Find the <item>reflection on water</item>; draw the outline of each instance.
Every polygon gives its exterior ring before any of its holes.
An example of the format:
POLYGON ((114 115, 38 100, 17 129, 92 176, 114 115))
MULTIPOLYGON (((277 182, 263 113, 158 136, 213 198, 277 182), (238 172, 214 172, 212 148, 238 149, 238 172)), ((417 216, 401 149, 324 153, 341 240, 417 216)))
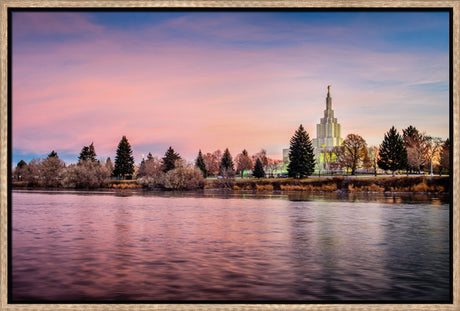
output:
POLYGON ((155 301, 178 300, 287 301, 446 301, 450 300, 449 277, 449 207, 444 198, 430 197, 423 198, 378 195, 368 196, 274 195, 231 194, 222 199, 219 195, 210 193, 152 195, 148 193, 119 196, 108 193, 62 192, 37 192, 15 191, 13 195, 12 292, 13 302, 62 301, 155 301))

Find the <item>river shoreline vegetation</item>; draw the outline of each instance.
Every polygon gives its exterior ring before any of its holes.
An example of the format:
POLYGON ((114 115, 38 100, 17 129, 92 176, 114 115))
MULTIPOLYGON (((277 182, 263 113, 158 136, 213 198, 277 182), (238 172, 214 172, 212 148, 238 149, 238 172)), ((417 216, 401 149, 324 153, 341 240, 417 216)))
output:
POLYGON ((361 136, 354 134, 347 135, 341 146, 334 147, 321 160, 314 152, 310 138, 301 124, 290 141, 288 163, 270 158, 264 149, 250 156, 246 149, 233 158, 229 149, 205 153, 199 150, 196 160, 192 163, 188 162, 170 146, 161 158, 150 153, 139 164, 135 165, 132 148, 126 136, 122 137, 116 150, 115 163, 109 158, 99 160, 93 143, 82 147, 77 163, 68 165, 58 157, 57 151, 51 151, 45 159, 33 159, 28 163, 22 160, 14 167, 11 186, 25 188, 115 189, 173 190, 178 191, 219 189, 229 191, 294 191, 317 192, 420 192, 441 193, 448 192, 450 187, 449 164, 450 141, 431 137, 410 126, 402 131, 402 136, 393 126, 385 135, 380 147, 369 147, 361 136), (437 172, 440 176, 433 176, 433 171, 437 172))
POLYGON ((202 185, 195 187, 183 188, 175 189, 171 187, 151 187, 145 185, 145 181, 133 180, 110 180, 102 187, 66 187, 62 186, 56 187, 31 186, 26 182, 16 181, 12 183, 13 189, 96 189, 129 190, 151 190, 155 191, 172 190, 198 190, 211 191, 215 190, 249 192, 310 192, 314 193, 325 192, 336 192, 340 193, 347 192, 351 193, 356 192, 379 193, 391 192, 398 193, 448 193, 450 185, 450 178, 446 176, 402 176, 394 177, 390 176, 368 177, 337 176, 335 177, 316 177, 304 179, 282 178, 269 178, 257 179, 253 178, 237 179, 233 181, 231 187, 224 187, 221 181, 214 179, 205 180, 202 185))

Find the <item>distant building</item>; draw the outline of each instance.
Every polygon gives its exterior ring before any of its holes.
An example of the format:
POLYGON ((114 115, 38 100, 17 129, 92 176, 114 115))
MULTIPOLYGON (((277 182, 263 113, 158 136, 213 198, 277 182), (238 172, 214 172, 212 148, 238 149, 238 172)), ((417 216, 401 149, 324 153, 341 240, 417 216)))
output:
POLYGON ((343 140, 341 137, 341 125, 337 122, 337 118, 334 117, 334 112, 332 108, 332 99, 330 95, 330 86, 329 84, 326 100, 326 110, 324 110, 324 117, 320 119, 320 123, 317 126, 317 138, 313 139, 312 143, 315 151, 317 162, 317 169, 328 169, 328 163, 335 161, 335 156, 332 152, 332 149, 337 146, 341 146, 343 140))
POLYGON ((288 162, 289 164, 289 151, 290 149, 288 148, 286 149, 284 149, 282 150, 283 154, 283 163, 287 164, 288 162))

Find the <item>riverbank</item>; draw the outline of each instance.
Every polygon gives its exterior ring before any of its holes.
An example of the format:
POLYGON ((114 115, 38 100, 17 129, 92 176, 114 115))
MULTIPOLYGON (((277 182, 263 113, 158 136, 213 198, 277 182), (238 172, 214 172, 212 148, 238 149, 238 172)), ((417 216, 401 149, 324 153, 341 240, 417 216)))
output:
POLYGON ((450 183, 450 178, 446 176, 416 176, 380 177, 371 177, 340 176, 336 177, 321 177, 301 179, 286 178, 272 179, 244 179, 236 180, 233 185, 233 190, 272 191, 293 191, 316 192, 334 192, 336 191, 347 192, 425 192, 440 193, 449 191, 450 183))
MULTIPOLYGON (((399 176, 395 177, 387 176, 370 177, 342 176, 335 177, 312 177, 303 179, 283 178, 269 178, 261 179, 249 178, 237 179, 223 183, 221 179, 207 179, 204 188, 206 190, 223 190, 225 184, 225 191, 241 191, 264 192, 276 191, 291 192, 397 192, 430 193, 445 193, 449 191, 450 185, 450 178, 447 176, 399 176)), ((104 189, 125 190, 145 190, 145 188, 134 180, 111 180, 104 189)), ((27 188, 27 184, 23 182, 13 182, 12 185, 14 189, 23 188, 27 188)), ((161 189, 155 189, 161 191, 166 191, 161 189)))

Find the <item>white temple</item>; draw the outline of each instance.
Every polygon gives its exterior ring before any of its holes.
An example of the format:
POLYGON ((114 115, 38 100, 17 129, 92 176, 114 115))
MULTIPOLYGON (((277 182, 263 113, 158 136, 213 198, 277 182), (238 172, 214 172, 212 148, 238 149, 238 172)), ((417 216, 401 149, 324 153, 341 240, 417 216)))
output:
MULTIPOLYGON (((343 140, 341 137, 341 125, 337 122, 337 118, 334 117, 334 112, 332 109, 332 99, 330 95, 330 86, 329 84, 326 100, 326 110, 324 110, 324 117, 320 119, 320 122, 317 126, 317 137, 312 140, 312 144, 314 149, 316 161, 316 170, 329 170, 328 164, 335 161, 335 154, 332 149, 337 146, 341 146, 343 140)), ((289 162, 289 149, 283 149, 283 162, 287 165, 289 162)))
POLYGON ((332 148, 338 146, 342 145, 341 130, 341 125, 337 122, 337 118, 334 117, 334 112, 332 109, 332 99, 330 95, 330 86, 329 84, 326 100, 326 110, 324 110, 324 117, 320 119, 320 123, 317 126, 317 138, 313 139, 312 142, 315 152, 317 160, 317 169, 327 169, 327 163, 332 161, 335 159, 329 159, 328 157, 334 156, 331 152, 332 148))

